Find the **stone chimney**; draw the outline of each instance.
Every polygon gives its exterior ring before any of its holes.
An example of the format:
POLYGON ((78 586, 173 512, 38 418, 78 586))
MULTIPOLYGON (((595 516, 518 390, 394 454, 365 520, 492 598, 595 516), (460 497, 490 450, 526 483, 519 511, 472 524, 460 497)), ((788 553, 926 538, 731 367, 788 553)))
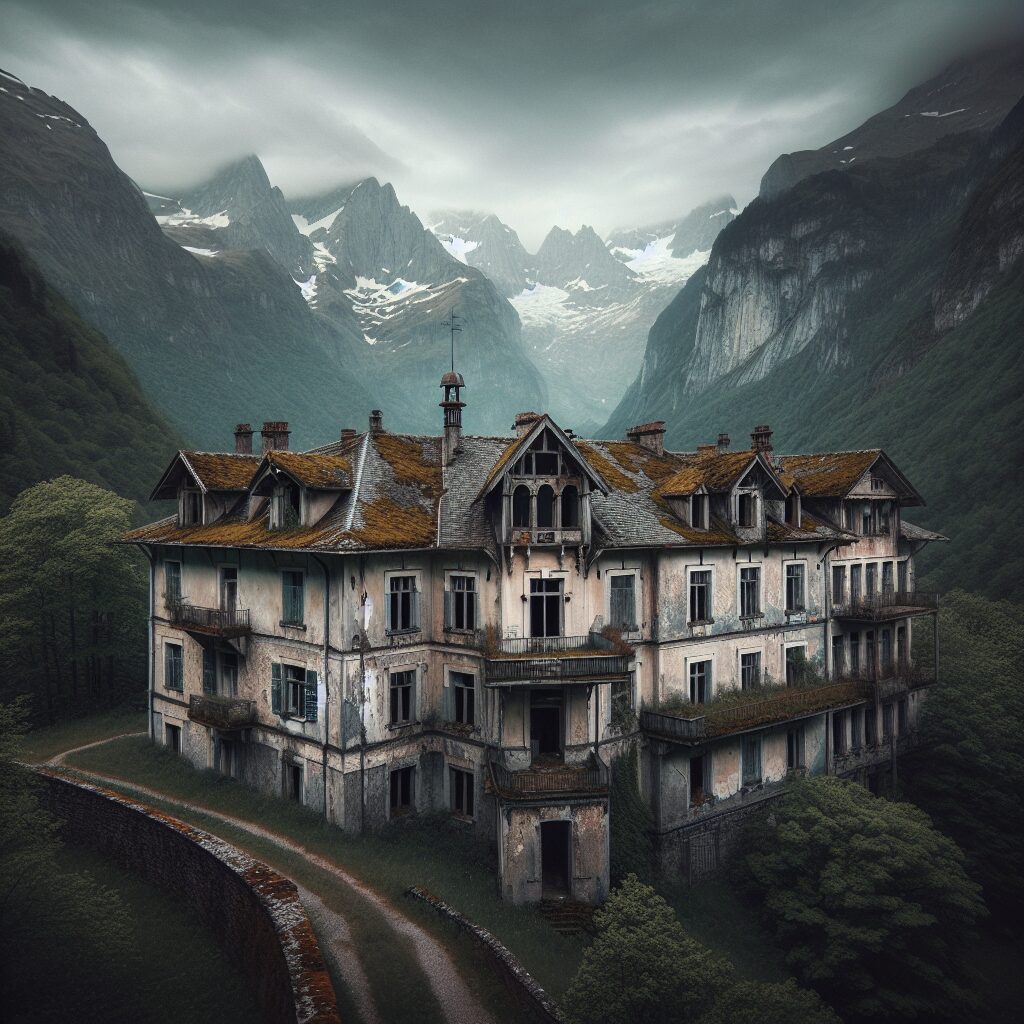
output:
POLYGON ((521 438, 531 430, 537 421, 541 418, 541 414, 534 412, 521 412, 516 414, 513 428, 517 436, 521 438))
POLYGON ((719 452, 723 452, 729 449, 731 443, 730 436, 726 433, 719 433, 716 446, 719 452))
POLYGON ((253 427, 248 423, 238 423, 234 431, 235 443, 235 454, 252 455, 252 449, 253 427))
POLYGON ((371 411, 369 418, 369 429, 371 433, 379 433, 383 432, 383 414, 381 410, 377 409, 371 411))
POLYGON ((773 451, 771 440, 773 432, 767 424, 756 426, 751 434, 752 450, 759 452, 771 453, 773 451))
POLYGON ((665 421, 654 421, 629 427, 626 432, 626 438, 659 455, 664 454, 665 421))
POLYGON ((284 421, 265 421, 261 430, 262 443, 262 452, 265 453, 271 450, 289 450, 289 437, 290 433, 288 422, 284 421))
POLYGON ((347 427, 340 430, 340 440, 343 442, 348 442, 357 436, 357 431, 353 428, 347 427))

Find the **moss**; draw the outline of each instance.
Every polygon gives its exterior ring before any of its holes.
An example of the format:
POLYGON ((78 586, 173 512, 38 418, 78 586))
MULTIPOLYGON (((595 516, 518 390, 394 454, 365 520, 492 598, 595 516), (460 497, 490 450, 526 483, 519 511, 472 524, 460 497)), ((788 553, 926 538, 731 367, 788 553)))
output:
MULTIPOLYGON (((593 444, 586 442, 577 442, 577 448, 592 470, 599 474, 611 488, 629 493, 634 493, 640 490, 639 484, 628 476, 614 464, 593 444)), ((607 447, 612 447, 610 442, 607 447)))
POLYGON ((349 531, 350 537, 369 547, 424 547, 432 545, 436 538, 436 523, 434 517, 422 506, 402 507, 386 496, 362 505, 363 527, 349 531))
POLYGON ((374 436, 374 441, 378 454, 391 467, 396 484, 416 486, 432 497, 438 497, 441 490, 441 471, 440 464, 425 453, 423 440, 411 437, 385 433, 374 436))

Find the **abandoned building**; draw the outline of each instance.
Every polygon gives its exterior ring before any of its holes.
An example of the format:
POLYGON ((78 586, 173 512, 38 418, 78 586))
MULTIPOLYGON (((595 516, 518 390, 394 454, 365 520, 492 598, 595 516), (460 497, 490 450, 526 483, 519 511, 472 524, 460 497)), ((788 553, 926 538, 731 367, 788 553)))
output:
POLYGON ((251 426, 239 424, 230 453, 177 452, 152 495, 177 502, 177 514, 127 535, 150 560, 150 735, 192 761, 313 807, 344 830, 365 830, 412 812, 447 811, 495 841, 503 897, 530 903, 551 892, 599 903, 609 888, 610 767, 628 744, 637 746, 638 788, 653 810, 659 855, 666 870, 704 871, 732 823, 777 794, 790 772, 836 773, 874 784, 913 738, 925 688, 937 671, 937 642, 925 668, 911 662, 912 619, 936 614, 937 597, 915 590, 914 554, 939 536, 907 523, 902 510, 923 500, 882 450, 778 456, 764 426, 738 451, 725 435, 693 452, 665 451, 663 422, 636 425, 622 440, 581 440, 543 414, 520 413, 508 438, 463 435, 462 376, 446 373, 438 437, 392 434, 374 410, 365 431, 342 430, 340 440, 304 453, 290 451, 288 423, 266 422, 255 453, 251 426))

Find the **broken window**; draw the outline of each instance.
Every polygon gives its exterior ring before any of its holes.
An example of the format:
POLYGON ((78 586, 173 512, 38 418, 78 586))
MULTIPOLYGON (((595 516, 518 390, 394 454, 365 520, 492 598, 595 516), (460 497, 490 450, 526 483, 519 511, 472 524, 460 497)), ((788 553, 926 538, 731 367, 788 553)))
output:
POLYGON ((531 476, 557 476, 562 474, 564 468, 563 461, 560 456, 560 447, 552 432, 546 428, 534 441, 520 462, 518 468, 522 475, 531 476))
POLYGON ((799 686, 804 680, 807 666, 805 645, 799 645, 785 648, 785 677, 787 686, 799 686))
POLYGON ((708 529, 708 496, 705 494, 697 494, 690 497, 690 523, 694 528, 701 529, 708 529))
POLYGON ((512 498, 512 521, 514 527, 530 527, 530 510, 531 498, 529 489, 524 485, 520 485, 515 488, 512 498))
POLYGON ((690 756, 689 761, 689 802, 691 807, 701 806, 707 798, 706 793, 706 787, 710 790, 710 755, 706 754, 699 756, 690 756))
POLYGON ((396 575, 390 577, 388 583, 388 594, 386 632, 391 633, 413 631, 419 629, 418 608, 418 595, 415 576, 402 576, 396 575))
POLYGON ((270 529, 292 529, 298 527, 301 522, 301 498, 299 488, 292 485, 282 484, 274 488, 271 504, 270 529))
POLYGON ((164 685, 166 689, 183 692, 183 656, 181 644, 166 642, 164 648, 165 652, 164 667, 164 685))
POLYGON ((846 566, 833 566, 832 575, 832 597, 833 605, 838 606, 842 605, 845 599, 846 581, 846 566))
POLYGON ((231 611, 236 609, 238 602, 238 570, 234 567, 220 567, 220 610, 231 611))
POLYGON ((710 660, 691 662, 689 666, 689 677, 690 701, 694 704, 705 704, 711 699, 711 678, 712 664, 710 660))
POLYGON ((410 812, 414 806, 414 774, 416 769, 412 766, 408 766, 390 771, 390 810, 392 816, 410 812))
POLYGON ((474 788, 475 780, 472 773, 451 766, 449 771, 451 810, 458 815, 468 818, 474 818, 474 788))
POLYGON ((689 624, 712 622, 712 573, 709 569, 690 572, 689 601, 689 624))
POLYGON ((304 575, 302 571, 296 570, 284 570, 282 574, 282 623, 290 625, 301 625, 304 621, 304 575))
POLYGON ((450 682, 452 697, 452 715, 455 722, 470 726, 475 725, 475 679, 472 674, 453 671, 450 674, 450 682))
POLYGON ((578 528, 580 524, 579 496, 578 489, 573 485, 567 485, 562 491, 560 496, 561 514, 561 528, 566 529, 578 528))
POLYGON ((635 593, 635 574, 617 574, 609 577, 609 623, 613 628, 623 631, 637 630, 637 623, 635 593))
POLYGON ((805 607, 804 595, 805 589, 805 565, 801 563, 791 563, 786 566, 785 591, 786 611, 791 613, 804 611, 805 607))
POLYGON ((410 723, 413 719, 415 675, 415 669, 390 672, 390 712, 389 723, 393 725, 410 723))
POLYGON ((744 736, 742 742, 742 785, 758 784, 761 780, 761 738, 758 734, 753 736, 744 736))
POLYGON ((740 658, 741 690, 751 690, 761 685, 762 661, 761 651, 741 653, 740 658))
POLYGON ((180 754, 181 750, 181 726, 167 724, 165 727, 165 744, 174 754, 180 754))
POLYGON ((182 599, 181 580, 181 563, 176 561, 167 561, 164 565, 165 591, 165 599, 168 605, 174 606, 180 603, 182 599))
POLYGON ((745 567, 740 569, 740 617, 747 618, 761 615, 760 588, 760 582, 761 576, 759 567, 745 567))
POLYGON ((302 719, 311 722, 318 721, 318 702, 317 698, 318 676, 316 671, 306 669, 300 666, 273 663, 271 667, 272 671, 271 690, 271 706, 274 713, 282 717, 302 719))
POLYGON ((738 521, 740 526, 746 528, 753 528, 756 524, 756 497, 754 493, 750 492, 741 492, 738 497, 738 521))
POLYGON ((451 574, 449 578, 449 589, 445 594, 445 629, 473 632, 477 627, 477 603, 476 576, 451 574))

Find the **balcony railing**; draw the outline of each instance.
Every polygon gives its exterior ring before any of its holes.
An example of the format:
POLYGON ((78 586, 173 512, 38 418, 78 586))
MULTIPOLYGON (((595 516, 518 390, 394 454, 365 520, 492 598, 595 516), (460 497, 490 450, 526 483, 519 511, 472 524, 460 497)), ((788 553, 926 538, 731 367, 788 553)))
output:
POLYGON ((842 666, 833 667, 833 677, 836 682, 855 682, 877 687, 879 698, 884 699, 914 689, 934 684, 936 680, 935 668, 928 666, 920 666, 896 661, 888 665, 879 664, 875 670, 865 669, 853 672, 842 666))
POLYGON ((694 714, 675 713, 663 710, 642 711, 640 717, 641 728, 654 735, 673 742, 692 744, 725 735, 748 731, 869 699, 872 695, 870 684, 858 680, 832 683, 819 686, 782 688, 768 692, 764 696, 740 703, 726 702, 694 706, 694 714))
POLYGON ((541 682, 574 682, 606 681, 629 676, 630 649, 597 633, 592 633, 585 636, 514 638, 498 641, 497 650, 490 651, 486 661, 487 680, 489 685, 541 682))
POLYGON ((876 621, 932 612, 938 609, 938 594, 934 592, 912 591, 890 591, 864 596, 835 605, 832 612, 835 617, 864 621, 876 621))
POLYGON ((497 760, 490 760, 491 776, 495 790, 501 798, 508 800, 528 800, 575 795, 599 797, 607 795, 609 788, 609 770, 602 760, 591 755, 589 763, 583 766, 534 767, 529 769, 513 771, 497 760))
POLYGON ((245 636, 251 632, 250 621, 250 613, 248 609, 221 609, 201 607, 184 602, 175 602, 170 605, 170 618, 171 622, 189 631, 225 637, 245 636))
POLYGON ((188 716, 190 720, 205 725, 225 730, 243 729, 256 725, 256 701, 245 699, 224 697, 210 694, 192 694, 189 700, 188 716))

